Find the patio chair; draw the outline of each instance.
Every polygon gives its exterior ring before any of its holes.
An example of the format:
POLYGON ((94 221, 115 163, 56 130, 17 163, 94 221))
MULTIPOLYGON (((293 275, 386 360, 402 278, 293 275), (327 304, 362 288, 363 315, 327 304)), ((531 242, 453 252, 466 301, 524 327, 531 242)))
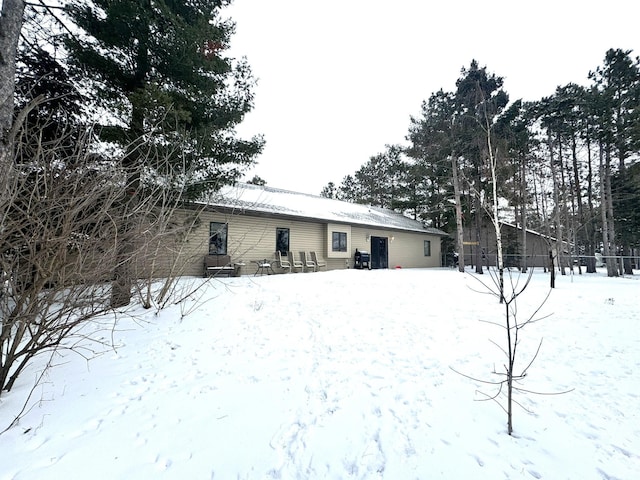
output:
POLYGON ((312 261, 314 262, 318 270, 319 269, 323 267, 326 269, 327 265, 326 261, 322 258, 318 258, 317 254, 315 251, 311 251, 310 253, 312 261))
POLYGON ((291 266, 291 270, 295 272, 297 268, 300 272, 304 270, 304 265, 301 261, 297 260, 295 260, 293 253, 289 251, 288 254, 288 258, 291 266))
POLYGON ((304 266, 306 271, 310 270, 314 272, 316 271, 316 265, 307 254, 306 252, 302 251, 300 253, 300 257, 304 266))
POLYGON ((283 258, 281 251, 277 251, 276 254, 276 262, 282 270, 287 270, 287 273, 291 273, 292 266, 290 262, 286 256, 283 258))

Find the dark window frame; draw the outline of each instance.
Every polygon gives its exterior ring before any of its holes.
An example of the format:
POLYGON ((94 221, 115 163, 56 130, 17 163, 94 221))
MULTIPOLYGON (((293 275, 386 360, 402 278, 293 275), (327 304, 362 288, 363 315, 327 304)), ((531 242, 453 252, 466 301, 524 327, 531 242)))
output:
POLYGON ((290 229, 285 227, 276 227, 276 246, 275 251, 279 251, 283 255, 287 255, 287 253, 290 249, 290 229), (286 247, 284 249, 281 247, 286 247))
POLYGON ((426 257, 430 257, 431 255, 431 241, 429 240, 424 240, 424 256, 426 257))
POLYGON ((347 232, 332 231, 332 252, 347 252, 348 246, 348 239, 347 232))
POLYGON ((209 255, 227 255, 228 237, 228 223, 218 222, 210 222, 209 243, 209 255))

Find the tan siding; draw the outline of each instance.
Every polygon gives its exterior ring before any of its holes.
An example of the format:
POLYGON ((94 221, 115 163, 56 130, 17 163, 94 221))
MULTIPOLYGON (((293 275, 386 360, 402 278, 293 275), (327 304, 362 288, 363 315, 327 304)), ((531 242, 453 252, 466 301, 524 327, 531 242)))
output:
MULTIPOLYGON (((253 273, 256 267, 251 262, 263 259, 274 260, 276 244, 276 228, 290 228, 290 249, 298 259, 300 251, 310 252, 314 251, 327 262, 327 270, 352 268, 355 249, 370 251, 370 243, 367 236, 388 237, 389 267, 400 266, 404 268, 440 266, 440 240, 439 236, 399 231, 393 231, 353 226, 308 222, 290 219, 281 219, 241 214, 224 214, 204 211, 198 214, 198 224, 182 243, 168 239, 158 251, 160 255, 153 261, 154 276, 166 275, 172 267, 177 275, 203 275, 203 257, 208 254, 209 223, 213 221, 228 224, 228 239, 227 252, 233 262, 244 262, 243 274, 253 273), (340 258, 332 258, 329 234, 332 229, 349 232, 349 251, 340 258), (425 257, 423 253, 424 239, 431 240, 431 257, 425 257)), ((183 214, 177 223, 187 217, 183 214)), ((152 265, 147 262, 147 270, 152 265)))
MULTIPOLYGON (((181 209, 172 216, 170 225, 165 230, 162 225, 140 224, 133 271, 136 278, 156 278, 188 275, 199 276, 203 274, 203 257, 208 254, 210 221, 228 223, 227 240, 227 252, 233 263, 244 262, 243 273, 254 273, 257 266, 251 262, 264 259, 274 260, 276 244, 276 228, 288 228, 290 232, 290 249, 298 258, 301 251, 309 252, 314 251, 327 262, 327 270, 352 268, 355 249, 370 251, 369 235, 388 238, 389 267, 431 267, 440 265, 440 238, 432 235, 325 223, 239 214, 228 215, 205 211, 198 212, 181 209), (348 252, 331 252, 330 231, 345 231, 348 235, 348 252), (425 239, 431 240, 431 257, 423 257, 423 243, 425 239)), ((106 266, 103 278, 110 278, 114 262, 115 247, 95 261, 106 266)), ((76 266, 76 258, 68 258, 60 276, 82 274, 76 266)))
POLYGON ((228 240, 227 251, 231 258, 232 262, 244 262, 246 266, 243 273, 252 271, 252 261, 264 259, 274 260, 276 244, 276 228, 290 228, 290 250, 299 258, 299 251, 315 251, 322 257, 326 258, 324 243, 325 230, 323 225, 292 220, 267 218, 244 215, 227 215, 205 212, 200 215, 201 223, 194 231, 189 240, 191 247, 188 252, 195 255, 185 255, 185 261, 192 263, 187 274, 198 275, 202 273, 202 259, 208 252, 209 223, 213 221, 228 223, 228 240))
POLYGON ((401 232, 393 234, 389 244, 389 265, 391 268, 398 266, 405 268, 415 268, 438 267, 441 265, 440 245, 440 238, 435 236, 411 234, 401 232), (430 241, 431 252, 429 256, 424 256, 424 240, 430 241))
POLYGON ((370 243, 367 239, 367 235, 387 238, 389 262, 389 267, 392 268, 399 266, 403 268, 416 268, 437 267, 441 266, 441 240, 439 236, 400 231, 387 231, 378 229, 361 228, 353 228, 353 250, 355 253, 355 248, 370 252, 370 243), (431 240, 431 255, 427 257, 424 256, 424 240, 431 240))
MULTIPOLYGON (((376 231, 361 227, 353 227, 352 230, 351 255, 351 260, 353 260, 353 256, 356 249, 363 251, 370 251, 370 244, 367 238, 367 234, 376 231)), ((382 232, 379 236, 383 236, 382 232)), ((375 233, 370 234, 375 235, 375 233)), ((386 234, 386 232, 383 233, 386 234)))
POLYGON ((194 212, 185 210, 179 210, 172 215, 171 224, 167 226, 138 225, 139 232, 138 243, 134 257, 134 270, 137 278, 154 278, 172 275, 178 276, 183 275, 202 274, 202 268, 198 269, 197 274, 193 266, 198 260, 202 263, 202 257, 198 248, 194 246, 194 242, 190 234, 198 215, 194 212), (165 231, 159 233, 158 228, 165 231))

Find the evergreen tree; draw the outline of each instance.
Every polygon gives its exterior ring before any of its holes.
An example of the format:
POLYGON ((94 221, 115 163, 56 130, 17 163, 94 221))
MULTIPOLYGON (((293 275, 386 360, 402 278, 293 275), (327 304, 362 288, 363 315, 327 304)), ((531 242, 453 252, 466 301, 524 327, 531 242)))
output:
POLYGON ((26 126, 23 135, 35 136, 31 141, 25 141, 16 161, 29 162, 28 153, 24 150, 25 146, 33 145, 35 147, 40 142, 46 145, 53 141, 58 143, 56 153, 58 157, 55 161, 60 167, 74 157, 68 156, 64 152, 75 150, 79 135, 83 135, 85 130, 82 112, 82 105, 87 100, 74 85, 64 66, 42 47, 21 48, 18 57, 16 76, 16 84, 15 115, 23 115, 26 126))
POLYGON ((102 139, 117 145, 122 153, 125 182, 119 216, 129 219, 121 228, 112 292, 113 307, 129 304, 132 284, 130 260, 134 239, 136 205, 158 185, 185 198, 193 198, 237 180, 244 169, 253 163, 262 146, 262 139, 243 140, 236 138, 235 127, 252 106, 252 78, 246 61, 237 62, 224 55, 233 31, 233 23, 220 19, 220 10, 230 2, 223 0, 72 0, 65 9, 82 34, 67 35, 66 44, 77 72, 86 74, 86 83, 92 87, 94 106, 103 118, 102 139))
POLYGON ((453 127, 454 111, 453 94, 440 90, 430 96, 428 101, 423 102, 421 116, 417 118, 411 117, 407 139, 412 144, 407 150, 408 156, 414 160, 415 165, 412 169, 412 193, 413 207, 419 212, 419 216, 428 224, 450 233, 455 231, 452 172, 451 158, 456 148, 453 127))
POLYGON ((355 203, 363 203, 360 201, 361 195, 360 190, 360 186, 352 175, 346 175, 343 179, 338 189, 336 198, 338 199, 355 203))
POLYGON ((590 73, 590 76, 603 100, 603 108, 602 115, 607 118, 602 120, 608 131, 601 134, 607 135, 606 139, 614 146, 618 161, 618 171, 624 172, 627 160, 632 154, 637 153, 640 149, 638 130, 640 122, 640 58, 631 58, 631 51, 625 51, 618 49, 611 49, 606 52, 603 66, 590 73))
POLYGON ((527 269, 527 229, 529 213, 528 170, 528 163, 532 158, 532 149, 534 145, 533 134, 531 130, 532 119, 529 113, 530 106, 519 100, 509 105, 495 123, 496 149, 503 158, 502 166, 497 173, 499 180, 499 192, 514 208, 515 224, 521 228, 520 238, 505 234, 505 253, 512 256, 508 257, 513 266, 519 266, 524 273, 527 269), (518 265, 513 255, 520 255, 520 261, 518 265))
POLYGON ((387 145, 385 152, 373 156, 352 175, 346 175, 337 190, 332 181, 322 189, 321 195, 328 198, 335 198, 356 203, 403 211, 407 208, 409 174, 410 166, 403 157, 404 149, 397 145, 387 145))
POLYGON ((267 182, 264 179, 257 175, 254 175, 254 177, 246 183, 250 184, 262 186, 265 186, 267 182))
MULTIPOLYGON (((617 227, 616 231, 619 237, 620 244, 625 245, 637 252, 640 247, 640 210, 638 207, 640 200, 640 161, 627 168, 624 177, 620 174, 615 175, 612 180, 612 186, 614 193, 613 201, 614 205, 615 219, 617 227)), ((625 262, 629 264, 624 273, 632 274, 630 262, 625 262)))
MULTIPOLYGON (((625 189, 632 186, 623 186, 628 165, 640 151, 638 128, 640 121, 640 59, 631 57, 631 52, 618 49, 611 49, 606 52, 603 66, 590 73, 590 77, 594 83, 595 119, 598 126, 596 133, 599 143, 602 183, 601 189, 602 205, 603 241, 605 252, 612 256, 620 253, 616 243, 621 238, 616 231, 618 227, 615 220, 620 217, 615 211, 614 200, 614 192, 612 186, 616 165, 611 162, 617 156, 618 188, 625 189)), ((617 275, 620 267, 607 260, 608 274, 612 276, 617 275)), ((629 264, 623 266, 628 274, 631 270, 629 264)), ((620 249, 629 251, 630 245, 624 246, 620 249)))
MULTIPOLYGON (((475 240, 480 244, 480 232, 483 221, 483 210, 482 206, 484 185, 486 174, 484 170, 488 157, 487 142, 488 136, 493 135, 492 128, 496 119, 507 105, 509 101, 509 97, 503 89, 503 79, 494 74, 488 73, 486 67, 480 67, 474 59, 469 68, 461 70, 461 76, 456 83, 455 101, 456 105, 456 134, 459 140, 460 148, 457 153, 467 161, 468 169, 467 177, 474 200, 473 212, 474 216, 475 240)), ((481 251, 477 247, 475 254, 476 273, 483 273, 481 251)))
POLYGON ((327 198, 333 199, 338 198, 337 195, 338 195, 337 188, 334 183, 335 182, 329 182, 322 190, 320 194, 320 196, 327 198))
POLYGON ((355 180, 358 185, 358 198, 355 202, 389 209, 401 209, 406 190, 406 177, 407 165, 403 157, 403 148, 397 145, 387 145, 385 152, 372 156, 355 174, 355 180))
POLYGON ((237 138, 234 129, 252 107, 252 77, 246 61, 237 62, 224 55, 234 28, 233 23, 220 19, 220 10, 230 2, 221 0, 72 0, 67 8, 67 13, 84 34, 66 36, 71 61, 79 72, 83 72, 94 93, 94 104, 103 122, 102 139, 119 144, 126 156, 126 164, 134 165, 149 158, 174 158, 168 165, 172 172, 158 165, 150 165, 156 178, 163 175, 171 176, 177 170, 182 173, 178 180, 186 195, 193 197, 236 180, 245 168, 253 163, 262 146, 262 139, 241 140, 237 138))

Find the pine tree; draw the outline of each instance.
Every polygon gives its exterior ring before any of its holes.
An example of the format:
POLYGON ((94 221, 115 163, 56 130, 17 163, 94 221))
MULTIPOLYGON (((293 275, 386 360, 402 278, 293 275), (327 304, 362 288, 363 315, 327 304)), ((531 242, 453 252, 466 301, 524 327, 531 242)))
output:
POLYGON ((112 298, 113 307, 129 304, 133 274, 129 271, 135 223, 132 213, 149 187, 160 185, 187 198, 194 198, 238 179, 262 148, 262 139, 241 140, 236 137, 235 127, 252 107, 252 76, 246 61, 237 62, 224 56, 235 25, 220 18, 220 10, 230 2, 220 0, 72 0, 65 10, 82 34, 68 34, 65 41, 77 73, 84 73, 94 95, 94 106, 103 120, 102 139, 117 145, 122 153, 126 182, 123 193, 121 216, 131 220, 122 227, 112 298))
POLYGON ((320 194, 321 197, 333 199, 337 198, 337 189, 334 183, 335 182, 330 181, 326 186, 324 186, 320 194))
POLYGON ((455 212, 451 203, 454 196, 453 187, 451 157, 456 149, 455 138, 453 134, 453 125, 454 113, 453 94, 440 90, 429 97, 428 101, 423 102, 421 116, 416 118, 411 117, 409 131, 407 137, 411 144, 407 151, 408 156, 414 160, 412 191, 413 206, 419 213, 420 217, 430 225, 451 233, 456 229, 455 212))
MULTIPOLYGON (((617 157, 617 173, 619 177, 619 184, 624 184, 629 159, 640 151, 638 128, 640 121, 640 59, 631 57, 631 52, 618 49, 611 49, 606 52, 603 66, 590 73, 590 78, 594 81, 595 99, 598 105, 594 108, 598 125, 597 135, 600 147, 602 184, 601 193, 602 199, 603 241, 605 250, 610 256, 619 254, 616 244, 620 237, 616 232, 616 217, 620 218, 615 212, 612 183, 616 165, 612 164, 612 158, 617 157)), ((615 265, 609 258, 607 265, 609 276, 615 276, 622 267, 615 265)), ((624 267, 627 272, 631 271, 629 264, 624 267)))
MULTIPOLYGON (((159 158, 175 157, 169 165, 180 170, 186 194, 193 197, 236 180, 245 168, 251 165, 262 146, 262 139, 241 140, 237 138, 234 129, 252 107, 252 91, 253 81, 249 67, 245 61, 237 62, 224 56, 235 25, 220 18, 220 9, 230 2, 217 0, 193 0, 188 2, 171 0, 73 0, 66 10, 83 34, 66 36, 71 62, 86 75, 86 83, 93 87, 94 105, 103 120, 103 139, 120 145, 126 154, 128 165, 143 161, 138 153, 144 151, 146 157, 159 158)), ((156 170, 154 175, 169 175, 171 172, 156 170)))
MULTIPOLYGON (((462 68, 461 76, 456 83, 457 88, 455 94, 457 124, 455 133, 459 136, 461 148, 457 153, 466 159, 470 167, 470 171, 467 177, 470 182, 474 198, 475 240, 480 244, 480 232, 483 220, 482 196, 485 173, 483 169, 488 157, 487 144, 487 137, 492 133, 486 130, 492 127, 496 118, 508 104, 509 98, 507 94, 503 89, 503 79, 494 74, 488 73, 486 67, 480 67, 474 59, 468 69, 462 68)), ((475 254, 476 273, 483 273, 481 250, 477 248, 475 254)))

